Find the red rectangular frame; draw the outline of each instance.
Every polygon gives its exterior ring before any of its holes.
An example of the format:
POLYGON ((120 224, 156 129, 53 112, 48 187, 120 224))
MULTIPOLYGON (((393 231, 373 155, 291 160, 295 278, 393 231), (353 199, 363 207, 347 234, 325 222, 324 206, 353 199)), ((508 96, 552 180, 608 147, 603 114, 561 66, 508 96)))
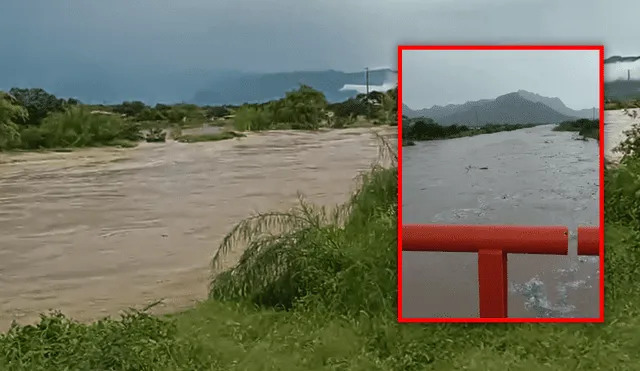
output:
POLYGON ((398 93, 397 97, 398 111, 398 272, 398 322, 405 323, 604 323, 604 317, 604 92, 604 45, 598 45, 399 45, 397 50, 398 54, 398 93), (402 52, 410 50, 586 50, 599 51, 599 92, 600 96, 599 109, 600 130, 599 151, 599 197, 600 201, 599 210, 599 237, 600 241, 599 250, 600 265, 599 269, 600 273, 599 317, 595 318, 406 318, 402 317, 402 209, 402 100, 402 52))

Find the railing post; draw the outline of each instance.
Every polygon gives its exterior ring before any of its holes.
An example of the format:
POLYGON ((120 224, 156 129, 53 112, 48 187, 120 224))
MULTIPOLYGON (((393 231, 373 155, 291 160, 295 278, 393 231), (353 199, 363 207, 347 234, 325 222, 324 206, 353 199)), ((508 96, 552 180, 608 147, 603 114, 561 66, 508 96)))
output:
POLYGON ((478 269, 479 291, 479 316, 482 318, 508 318, 508 289, 507 266, 507 253, 501 250, 480 250, 478 253, 478 269))

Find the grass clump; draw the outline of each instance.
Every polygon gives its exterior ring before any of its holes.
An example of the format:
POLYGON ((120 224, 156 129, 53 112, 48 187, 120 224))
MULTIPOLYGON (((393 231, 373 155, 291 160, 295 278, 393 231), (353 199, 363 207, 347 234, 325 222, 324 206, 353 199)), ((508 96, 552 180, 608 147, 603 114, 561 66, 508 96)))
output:
POLYGON ((197 134, 189 135, 189 134, 177 136, 176 140, 180 142, 187 143, 207 142, 212 141, 218 141, 246 137, 246 135, 242 133, 238 133, 233 131, 224 131, 224 132, 209 134, 197 134))

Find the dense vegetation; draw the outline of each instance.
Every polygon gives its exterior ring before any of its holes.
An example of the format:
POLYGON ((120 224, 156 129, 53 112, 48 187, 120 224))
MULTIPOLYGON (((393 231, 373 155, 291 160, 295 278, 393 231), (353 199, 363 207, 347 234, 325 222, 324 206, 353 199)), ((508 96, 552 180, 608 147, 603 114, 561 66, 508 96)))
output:
POLYGON ((580 119, 573 121, 566 121, 559 124, 552 130, 557 131, 563 131, 578 132, 582 139, 586 140, 588 138, 599 140, 600 126, 600 120, 580 119))
POLYGON ((635 98, 617 99, 606 99, 604 105, 606 110, 616 110, 625 109, 640 108, 640 96, 635 98))
POLYGON ((27 150, 115 145, 126 145, 142 140, 153 142, 164 141, 170 131, 173 138, 185 142, 228 139, 243 136, 233 131, 254 131, 280 129, 298 129, 341 128, 357 125, 396 125, 396 88, 385 93, 372 92, 367 96, 362 94, 341 103, 329 104, 322 93, 302 84, 299 89, 288 92, 284 98, 260 104, 247 104, 240 106, 198 106, 191 104, 156 104, 153 108, 138 101, 126 102, 116 105, 85 105, 74 99, 61 99, 41 89, 24 89, 12 88, 8 93, 0 92, 0 150, 27 150), (182 130, 202 126, 221 126, 221 133, 202 135, 181 135, 182 130))
MULTIPOLYGON (((475 325, 468 324, 400 325, 396 319, 397 168, 387 169, 376 167, 363 178, 358 193, 335 214, 303 203, 294 212, 263 215, 241 222, 225 239, 213 265, 240 242, 249 246, 238 266, 214 279, 211 285, 211 298, 194 309, 168 317, 155 317, 142 312, 131 312, 119 320, 105 320, 90 325, 78 324, 58 314, 46 316, 36 326, 17 326, 0 338, 0 370, 364 370, 472 370, 640 370, 637 350, 640 325, 640 288, 637 284, 640 264, 640 200, 636 197, 640 187, 640 155, 633 151, 635 140, 630 139, 620 149, 625 155, 620 166, 607 168, 605 178, 605 201, 606 251, 605 266, 606 322, 602 324, 559 325, 555 324, 475 325), (258 233, 278 225, 283 233, 276 235, 258 233)), ((637 128, 630 135, 640 134, 637 128)))
POLYGON ((427 118, 419 118, 411 119, 403 117, 403 131, 402 136, 404 145, 411 145, 415 141, 422 141, 448 139, 455 138, 494 133, 504 131, 511 131, 536 126, 531 124, 489 124, 479 127, 470 127, 463 125, 455 125, 443 126, 436 123, 433 119, 427 118))

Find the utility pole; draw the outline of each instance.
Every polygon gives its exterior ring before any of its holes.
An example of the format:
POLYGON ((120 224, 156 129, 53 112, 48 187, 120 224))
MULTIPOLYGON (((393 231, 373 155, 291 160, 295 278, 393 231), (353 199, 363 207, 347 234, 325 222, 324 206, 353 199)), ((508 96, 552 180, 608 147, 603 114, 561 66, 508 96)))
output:
POLYGON ((366 93, 366 97, 367 115, 368 120, 370 117, 370 110, 369 91, 369 68, 367 67, 365 67, 365 77, 366 93))

